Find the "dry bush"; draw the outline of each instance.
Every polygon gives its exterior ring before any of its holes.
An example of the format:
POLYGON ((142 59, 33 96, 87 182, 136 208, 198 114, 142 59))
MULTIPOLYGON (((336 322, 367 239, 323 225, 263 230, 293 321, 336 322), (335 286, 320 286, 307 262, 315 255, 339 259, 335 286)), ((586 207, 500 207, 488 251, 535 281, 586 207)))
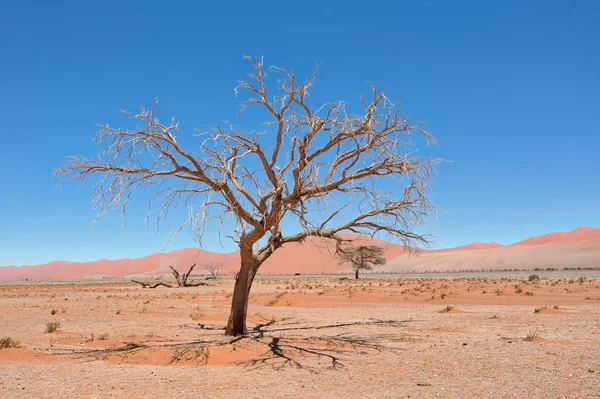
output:
POLYGON ((530 342, 534 341, 539 338, 539 327, 535 327, 537 328, 533 331, 529 331, 527 335, 524 339, 526 341, 530 342))
POLYGON ((0 339, 0 349, 11 348, 18 348, 22 346, 21 342, 15 340, 10 337, 5 337, 0 339))
POLYGON ((45 333, 52 333, 56 331, 61 327, 61 323, 59 322, 47 322, 46 324, 45 333))
POLYGON ((539 313, 543 310, 547 309, 547 306, 545 305, 538 308, 535 308, 534 311, 534 313, 539 313))

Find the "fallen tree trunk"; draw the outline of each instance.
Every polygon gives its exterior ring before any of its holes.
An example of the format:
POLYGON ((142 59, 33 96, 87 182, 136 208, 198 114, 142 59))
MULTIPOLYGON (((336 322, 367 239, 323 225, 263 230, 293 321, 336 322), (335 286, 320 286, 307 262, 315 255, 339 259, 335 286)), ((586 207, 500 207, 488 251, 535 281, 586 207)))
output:
POLYGON ((153 283, 155 284, 149 283, 148 283, 132 279, 131 281, 138 284, 142 285, 143 288, 155 288, 159 286, 164 286, 169 288, 173 288, 172 286, 167 284, 163 282, 153 283))

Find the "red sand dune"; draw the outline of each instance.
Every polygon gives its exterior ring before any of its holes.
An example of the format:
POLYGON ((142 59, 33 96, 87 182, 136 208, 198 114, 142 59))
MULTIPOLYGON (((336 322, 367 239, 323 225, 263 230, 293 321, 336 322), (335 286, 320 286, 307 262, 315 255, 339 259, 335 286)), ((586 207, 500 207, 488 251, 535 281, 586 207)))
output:
POLYGON ((473 243, 461 246, 445 249, 439 250, 440 252, 443 251, 469 250, 485 249, 489 249, 494 248, 503 247, 503 245, 496 242, 489 243, 479 242, 475 242, 473 243))
POLYGON ((389 261, 379 270, 386 271, 413 271, 482 270, 524 269, 545 268, 551 268, 562 269, 566 267, 600 267, 600 229, 591 227, 582 227, 566 232, 551 233, 531 238, 506 246, 492 248, 472 250, 452 250, 430 251, 417 258, 398 257, 389 261))
MULTIPOLYGON (((517 269, 580 267, 600 267, 600 228, 581 227, 571 231, 553 233, 531 238, 506 246, 496 243, 476 243, 448 249, 423 251, 420 257, 408 257, 404 252, 404 247, 374 238, 362 237, 355 241, 355 245, 377 245, 385 248, 388 263, 377 271, 400 271, 493 270, 513 268, 517 269)), ((170 273, 169 265, 186 270, 194 262, 198 264, 197 273, 203 272, 201 264, 212 260, 225 263, 223 273, 233 273, 239 268, 239 256, 237 252, 219 253, 191 248, 187 248, 164 253, 156 253, 139 259, 100 260, 89 262, 54 261, 43 265, 17 267, 13 266, 0 267, 0 281, 20 280, 67 279, 115 277, 142 275, 161 275, 170 273)), ((349 269, 348 265, 341 265, 333 255, 334 246, 325 239, 311 238, 302 243, 287 244, 275 253, 260 269, 261 274, 291 274, 299 272, 304 274, 333 273, 349 269)))

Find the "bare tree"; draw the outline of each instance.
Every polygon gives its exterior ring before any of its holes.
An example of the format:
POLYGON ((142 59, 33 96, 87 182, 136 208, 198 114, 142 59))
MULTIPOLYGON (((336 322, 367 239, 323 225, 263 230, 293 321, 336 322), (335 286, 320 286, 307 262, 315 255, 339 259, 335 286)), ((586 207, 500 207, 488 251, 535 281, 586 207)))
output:
POLYGON ((206 283, 200 282, 192 283, 187 281, 191 273, 197 264, 195 263, 190 266, 188 272, 181 273, 172 266, 169 266, 171 269, 177 283, 179 287, 193 287, 202 285, 206 285, 206 283))
POLYGON ((342 263, 351 263, 352 267, 355 272, 355 279, 359 279, 359 270, 372 270, 374 265, 383 265, 387 262, 383 255, 384 251, 381 247, 370 245, 366 246, 351 247, 340 249, 337 254, 340 258, 342 263))
POLYGON ((209 272, 209 273, 213 279, 216 279, 221 269, 224 265, 224 263, 223 262, 211 261, 213 262, 208 262, 204 264, 204 269, 209 272))
MULTIPOLYGON (((192 270, 196 267, 196 262, 189 267, 188 272, 181 273, 176 269, 172 266, 169 266, 176 281, 178 287, 194 287, 207 284, 203 282, 197 282, 193 283, 188 281, 190 275, 191 275, 192 270)), ((132 279, 131 281, 136 283, 142 285, 143 288, 155 288, 161 286, 172 288, 172 286, 163 282, 157 282, 153 283, 136 280, 132 279)))
POLYGON ((168 210, 182 203, 189 212, 188 220, 174 230, 173 235, 187 227, 202 246, 205 231, 214 231, 216 226, 230 227, 233 219, 235 226, 229 236, 239 246, 241 263, 235 284, 230 315, 226 329, 226 335, 246 334, 246 317, 250 288, 260 266, 277 250, 288 243, 301 242, 310 237, 322 237, 336 243, 336 247, 351 239, 339 233, 384 234, 403 243, 409 251, 416 251, 416 244, 428 244, 430 237, 415 232, 414 228, 422 223, 435 209, 429 200, 436 160, 416 155, 411 135, 417 133, 428 145, 435 138, 418 123, 401 115, 400 110, 375 86, 352 111, 344 101, 328 103, 316 108, 308 103, 309 90, 315 85, 315 74, 302 82, 286 67, 264 68, 263 60, 247 57, 254 71, 235 88, 236 94, 247 93, 248 97, 242 104, 242 111, 258 107, 267 118, 257 131, 245 132, 228 123, 199 133, 199 145, 184 147, 176 138, 181 132, 175 119, 164 125, 157 119, 156 106, 127 114, 139 124, 131 130, 104 125, 95 138, 103 149, 98 160, 72 156, 57 170, 57 174, 82 180, 94 176, 98 177, 94 200, 99 216, 115 208, 124 214, 132 194, 140 188, 154 188, 149 209, 155 209, 157 224, 165 220, 168 210), (271 81, 266 72, 274 73, 278 79, 271 81))

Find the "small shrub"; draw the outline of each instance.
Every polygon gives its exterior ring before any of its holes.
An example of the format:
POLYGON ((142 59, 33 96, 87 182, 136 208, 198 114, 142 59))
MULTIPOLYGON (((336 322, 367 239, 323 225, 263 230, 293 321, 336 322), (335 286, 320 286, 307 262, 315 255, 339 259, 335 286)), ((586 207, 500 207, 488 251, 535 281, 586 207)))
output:
POLYGON ((534 313, 539 313, 543 310, 548 308, 547 307, 545 304, 544 306, 537 308, 534 309, 534 313))
POLYGON ((526 341, 530 342, 534 341, 539 338, 539 332, 538 334, 539 327, 535 327, 537 328, 533 331, 529 331, 527 335, 524 339, 526 341))
POLYGON ((451 306, 449 305, 447 306, 438 313, 446 313, 452 311, 454 308, 454 306, 451 306))
POLYGON ((121 310, 119 308, 116 312, 116 316, 117 315, 121 314, 121 310))
POLYGON ((45 333, 52 333, 56 331, 61 327, 61 323, 59 322, 47 322, 46 324, 45 333))
POLYGON ((554 304, 553 309, 559 309, 560 305, 555 305, 554 304))
POLYGON ((539 281, 540 279, 539 275, 535 274, 531 274, 530 276, 529 274, 528 280, 531 281, 539 281))
POLYGON ((58 313, 58 310, 54 309, 51 310, 51 315, 56 315, 54 314, 58 313))
POLYGON ((22 346, 21 342, 15 340, 10 337, 5 337, 0 339, 0 349, 11 348, 18 348, 22 346))
POLYGON ((523 292, 522 288, 518 287, 515 291, 516 294, 519 294, 523 292))

